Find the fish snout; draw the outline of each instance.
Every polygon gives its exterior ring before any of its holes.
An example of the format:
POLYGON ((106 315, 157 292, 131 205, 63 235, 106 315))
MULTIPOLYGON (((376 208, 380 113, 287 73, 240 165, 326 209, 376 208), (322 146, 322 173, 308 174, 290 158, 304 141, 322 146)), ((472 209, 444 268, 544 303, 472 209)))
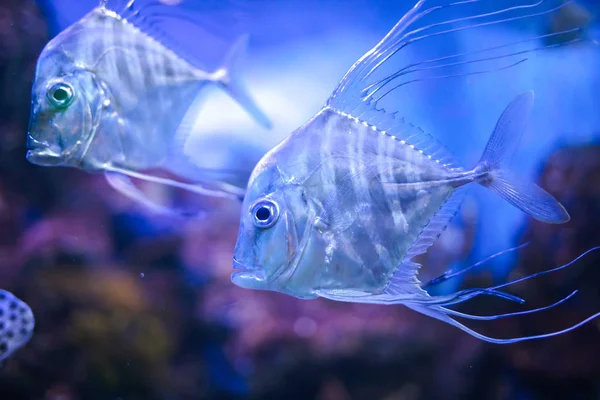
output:
POLYGON ((28 150, 26 157, 29 162, 43 166, 56 166, 64 164, 63 148, 60 145, 60 130, 52 123, 44 124, 44 128, 40 129, 40 125, 32 121, 27 137, 26 146, 28 150))
POLYGON ((29 132, 26 144, 28 151, 26 157, 28 161, 34 164, 44 166, 57 166, 63 163, 62 151, 60 146, 45 141, 41 141, 37 139, 29 132))
POLYGON ((237 271, 243 272, 247 272, 252 270, 253 269, 240 262, 234 257, 233 260, 233 269, 237 271))
POLYGON ((234 271, 231 277, 232 282, 238 286, 248 289, 266 289, 267 287, 264 271, 255 267, 246 265, 233 258, 233 265, 234 271))
POLYGON ((42 166, 59 166, 63 164, 63 160, 60 154, 55 154, 52 150, 48 149, 42 149, 40 150, 29 150, 26 155, 26 158, 30 163, 42 166))

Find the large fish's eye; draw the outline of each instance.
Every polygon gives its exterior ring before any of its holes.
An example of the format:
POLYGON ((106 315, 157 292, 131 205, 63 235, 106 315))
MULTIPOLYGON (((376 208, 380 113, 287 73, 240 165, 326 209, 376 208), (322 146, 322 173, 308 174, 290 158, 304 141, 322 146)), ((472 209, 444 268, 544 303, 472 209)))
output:
POLYGON ((49 102, 54 106, 58 108, 64 108, 70 105, 74 98, 74 91, 73 87, 68 84, 60 82, 62 83, 57 83, 49 87, 47 94, 49 102))
POLYGON ((268 228, 274 225, 277 220, 279 216, 279 209, 276 203, 271 200, 265 199, 257 201, 252 207, 251 211, 254 218, 254 223, 257 227, 262 228, 268 228))

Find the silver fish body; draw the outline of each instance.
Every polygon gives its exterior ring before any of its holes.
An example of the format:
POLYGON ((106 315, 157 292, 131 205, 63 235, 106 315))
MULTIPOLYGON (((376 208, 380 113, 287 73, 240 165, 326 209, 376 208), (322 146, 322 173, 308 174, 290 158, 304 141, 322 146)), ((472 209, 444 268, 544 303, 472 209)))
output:
MULTIPOLYGON (((39 59, 33 94, 34 100, 30 133, 31 140, 42 147, 53 139, 43 137, 46 122, 54 117, 54 125, 60 128, 60 140, 65 144, 78 146, 76 157, 65 157, 64 150, 56 155, 68 163, 89 170, 102 170, 105 163, 123 164, 133 169, 137 169, 160 165, 184 113, 205 80, 211 80, 211 75, 197 70, 151 37, 142 33, 133 25, 105 8, 96 8, 92 12, 57 36, 44 50, 39 59), (56 83, 73 86, 74 98, 67 108, 57 108, 47 99, 53 95, 49 92, 56 83), (113 146, 115 142, 120 142, 118 147, 113 146), (80 106, 73 111, 72 106, 80 106)), ((28 156, 35 163, 38 152, 34 144, 28 156)))
MULTIPOLYGON (((381 304, 401 304, 457 327, 478 338, 495 343, 509 343, 552 336, 572 330, 600 314, 595 315, 565 330, 541 335, 507 339, 498 339, 482 335, 451 317, 487 320, 532 313, 551 308, 569 299, 573 294, 550 306, 509 314, 482 316, 460 313, 450 307, 483 295, 490 295, 517 302, 525 301, 499 289, 520 281, 563 268, 571 264, 492 287, 461 290, 447 295, 430 295, 426 288, 467 271, 446 273, 425 285, 418 279, 419 265, 413 258, 426 252, 444 230, 460 206, 465 186, 471 183, 480 184, 539 221, 550 223, 565 223, 571 218, 563 206, 549 194, 533 183, 523 181, 518 172, 510 170, 509 162, 526 128, 533 106, 533 91, 523 92, 510 102, 498 120, 479 162, 469 170, 456 163, 440 143, 414 125, 377 107, 379 98, 375 97, 381 90, 421 65, 470 55, 452 55, 412 64, 387 77, 371 83, 367 79, 389 58, 408 45, 428 37, 449 33, 454 31, 428 33, 428 29, 443 26, 444 22, 410 30, 411 26, 428 15, 450 7, 463 7, 465 2, 427 7, 428 0, 420 0, 378 44, 353 65, 319 113, 263 157, 252 173, 242 207, 239 233, 234 255, 232 281, 243 288, 279 291, 303 299, 322 297, 337 301, 381 304)), ((539 7, 543 2, 530 5, 518 6, 484 14, 464 17, 461 21, 501 15, 515 10, 539 7)), ((454 62, 424 69, 436 72, 458 64, 454 62)), ((525 15, 521 18, 551 13, 553 9, 525 15)), ((493 58, 484 57, 464 63, 486 62, 493 58)), ((498 17, 493 23, 501 23, 515 19, 498 17)), ((508 58, 522 54, 516 51, 503 57, 508 58)), ((449 77, 442 72, 436 79, 449 77)), ((477 58, 484 50, 472 54, 477 58)))
MULTIPOLYGON (((136 13, 130 13, 132 21, 112 10, 101 5, 53 39, 44 49, 38 60, 32 94, 32 105, 27 157, 32 163, 48 166, 69 166, 91 171, 139 172, 150 169, 168 169, 173 158, 187 158, 182 147, 194 124, 185 120, 186 114, 204 86, 211 84, 222 87, 262 124, 268 126, 269 122, 240 84, 227 65, 212 72, 207 72, 198 67, 181 53, 177 53, 150 34, 148 23, 136 13)), ((248 40, 244 35, 233 48, 227 62, 234 63, 248 40)), ((213 179, 198 175, 198 181, 213 179)))
MULTIPOLYGON (((278 289, 305 297, 316 296, 318 291, 346 291, 354 293, 377 293, 385 288, 405 255, 429 221, 458 185, 471 180, 462 170, 449 170, 416 149, 349 116, 330 108, 325 108, 311 121, 287 139, 261 163, 258 173, 252 177, 248 197, 252 199, 267 196, 282 199, 292 208, 291 216, 279 216, 290 220, 289 228, 294 232, 286 247, 301 251, 293 268, 286 267, 287 272, 278 278, 278 289), (254 188, 270 188, 270 193, 255 193, 254 188), (316 228, 309 227, 317 221, 316 228)), ((248 260, 245 256, 244 265, 261 265, 261 259, 248 260)), ((248 231, 243 225, 240 231, 248 231)))

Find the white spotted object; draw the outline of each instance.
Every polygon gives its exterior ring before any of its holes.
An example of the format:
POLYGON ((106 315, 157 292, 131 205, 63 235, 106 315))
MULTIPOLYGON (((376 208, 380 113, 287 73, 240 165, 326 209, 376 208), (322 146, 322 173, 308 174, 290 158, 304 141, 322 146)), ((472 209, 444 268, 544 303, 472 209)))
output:
POLYGON ((11 293, 4 290, 0 290, 0 363, 11 357, 13 353, 26 344, 32 336, 35 324, 34 316, 30 307, 11 293))

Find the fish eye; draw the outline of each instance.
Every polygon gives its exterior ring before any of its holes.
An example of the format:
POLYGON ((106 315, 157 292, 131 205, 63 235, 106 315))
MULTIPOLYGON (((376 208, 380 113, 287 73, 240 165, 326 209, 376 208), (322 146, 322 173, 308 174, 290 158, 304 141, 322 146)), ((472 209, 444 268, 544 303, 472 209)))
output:
POLYGON ((74 90, 72 86, 68 84, 60 82, 53 85, 49 88, 47 93, 48 99, 53 106, 60 108, 64 108, 70 105, 74 97, 74 90))
POLYGON ((254 223, 257 227, 265 229, 270 227, 274 225, 277 220, 279 216, 279 209, 276 203, 271 200, 264 199, 255 203, 251 208, 254 219, 254 223))

